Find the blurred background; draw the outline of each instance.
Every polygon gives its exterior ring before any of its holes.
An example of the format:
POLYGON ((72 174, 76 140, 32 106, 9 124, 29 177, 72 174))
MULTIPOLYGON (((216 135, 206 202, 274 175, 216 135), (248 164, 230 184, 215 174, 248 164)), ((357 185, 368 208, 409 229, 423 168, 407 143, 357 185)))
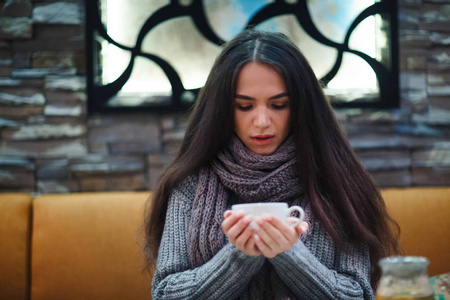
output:
POLYGON ((62 193, 96 191, 136 191, 154 189, 160 170, 171 160, 184 134, 187 109, 193 102, 221 45, 249 24, 255 24, 269 30, 280 30, 290 35, 307 57, 336 107, 336 115, 365 167, 372 173, 381 187, 450 186, 450 0, 344 1, 320 0, 300 1, 189 1, 136 0, 130 1, 104 0, 98 1, 0 0, 0 192, 62 193), (387 1, 390 8, 356 23, 357 16, 373 5, 383 6, 387 1), (307 2, 307 13, 294 10, 307 2), (337 72, 332 71, 341 54, 342 61, 337 72), (278 6, 264 11, 264 7, 276 2, 278 6), (294 14, 283 12, 284 7, 293 8, 294 14), (379 74, 370 67, 370 62, 379 67, 379 74), (310 17, 314 26, 307 25, 310 17))

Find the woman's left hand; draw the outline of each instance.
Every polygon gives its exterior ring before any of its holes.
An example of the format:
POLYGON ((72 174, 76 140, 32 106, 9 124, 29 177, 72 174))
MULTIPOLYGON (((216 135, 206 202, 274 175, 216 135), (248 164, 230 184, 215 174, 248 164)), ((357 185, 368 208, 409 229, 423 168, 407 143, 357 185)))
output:
POLYGON ((256 231, 253 237, 255 240, 256 245, 265 257, 272 258, 281 253, 291 248, 299 240, 299 236, 307 231, 309 227, 307 222, 302 222, 294 227, 285 222, 284 222, 273 216, 268 215, 257 220, 257 224, 259 225, 260 229, 256 231))

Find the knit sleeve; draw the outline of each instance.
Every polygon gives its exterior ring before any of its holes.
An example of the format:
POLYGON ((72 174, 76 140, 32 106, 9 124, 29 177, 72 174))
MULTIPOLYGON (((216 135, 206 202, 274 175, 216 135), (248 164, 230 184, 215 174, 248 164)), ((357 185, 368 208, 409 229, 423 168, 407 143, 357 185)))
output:
POLYGON ((323 228, 316 222, 314 230, 308 237, 305 242, 299 241, 290 249, 269 260, 273 265, 277 273, 296 296, 301 299, 363 299, 368 300, 374 299, 374 295, 370 283, 370 260, 367 248, 355 243, 348 242, 348 251, 345 252, 336 248, 331 238, 323 228))
POLYGON ((196 178, 188 177, 172 194, 169 200, 165 226, 158 254, 157 264, 152 283, 152 293, 153 299, 233 299, 238 297, 248 285, 252 276, 259 270, 264 262, 264 257, 251 257, 244 254, 228 243, 208 262, 197 268, 192 268, 189 261, 187 240, 193 200, 195 195, 196 178))

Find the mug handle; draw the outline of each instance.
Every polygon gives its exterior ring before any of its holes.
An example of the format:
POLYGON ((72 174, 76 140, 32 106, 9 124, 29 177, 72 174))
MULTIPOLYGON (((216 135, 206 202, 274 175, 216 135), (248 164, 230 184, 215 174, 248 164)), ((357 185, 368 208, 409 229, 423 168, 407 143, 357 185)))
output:
POLYGON ((296 222, 292 224, 289 224, 293 227, 295 227, 303 221, 304 217, 304 210, 299 206, 291 206, 287 211, 287 217, 291 217, 289 216, 293 213, 291 212, 298 211, 300 214, 300 216, 296 222))

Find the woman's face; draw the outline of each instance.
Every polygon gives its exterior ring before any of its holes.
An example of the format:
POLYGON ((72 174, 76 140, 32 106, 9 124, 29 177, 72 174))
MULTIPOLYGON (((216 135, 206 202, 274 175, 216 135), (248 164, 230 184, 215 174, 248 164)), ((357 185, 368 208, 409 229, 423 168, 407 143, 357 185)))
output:
POLYGON ((284 82, 280 75, 273 69, 264 64, 252 63, 248 63, 243 67, 238 76, 234 104, 235 119, 234 120, 234 131, 244 144, 248 148, 255 153, 263 155, 269 155, 273 153, 285 139, 289 135, 290 102, 284 82))

